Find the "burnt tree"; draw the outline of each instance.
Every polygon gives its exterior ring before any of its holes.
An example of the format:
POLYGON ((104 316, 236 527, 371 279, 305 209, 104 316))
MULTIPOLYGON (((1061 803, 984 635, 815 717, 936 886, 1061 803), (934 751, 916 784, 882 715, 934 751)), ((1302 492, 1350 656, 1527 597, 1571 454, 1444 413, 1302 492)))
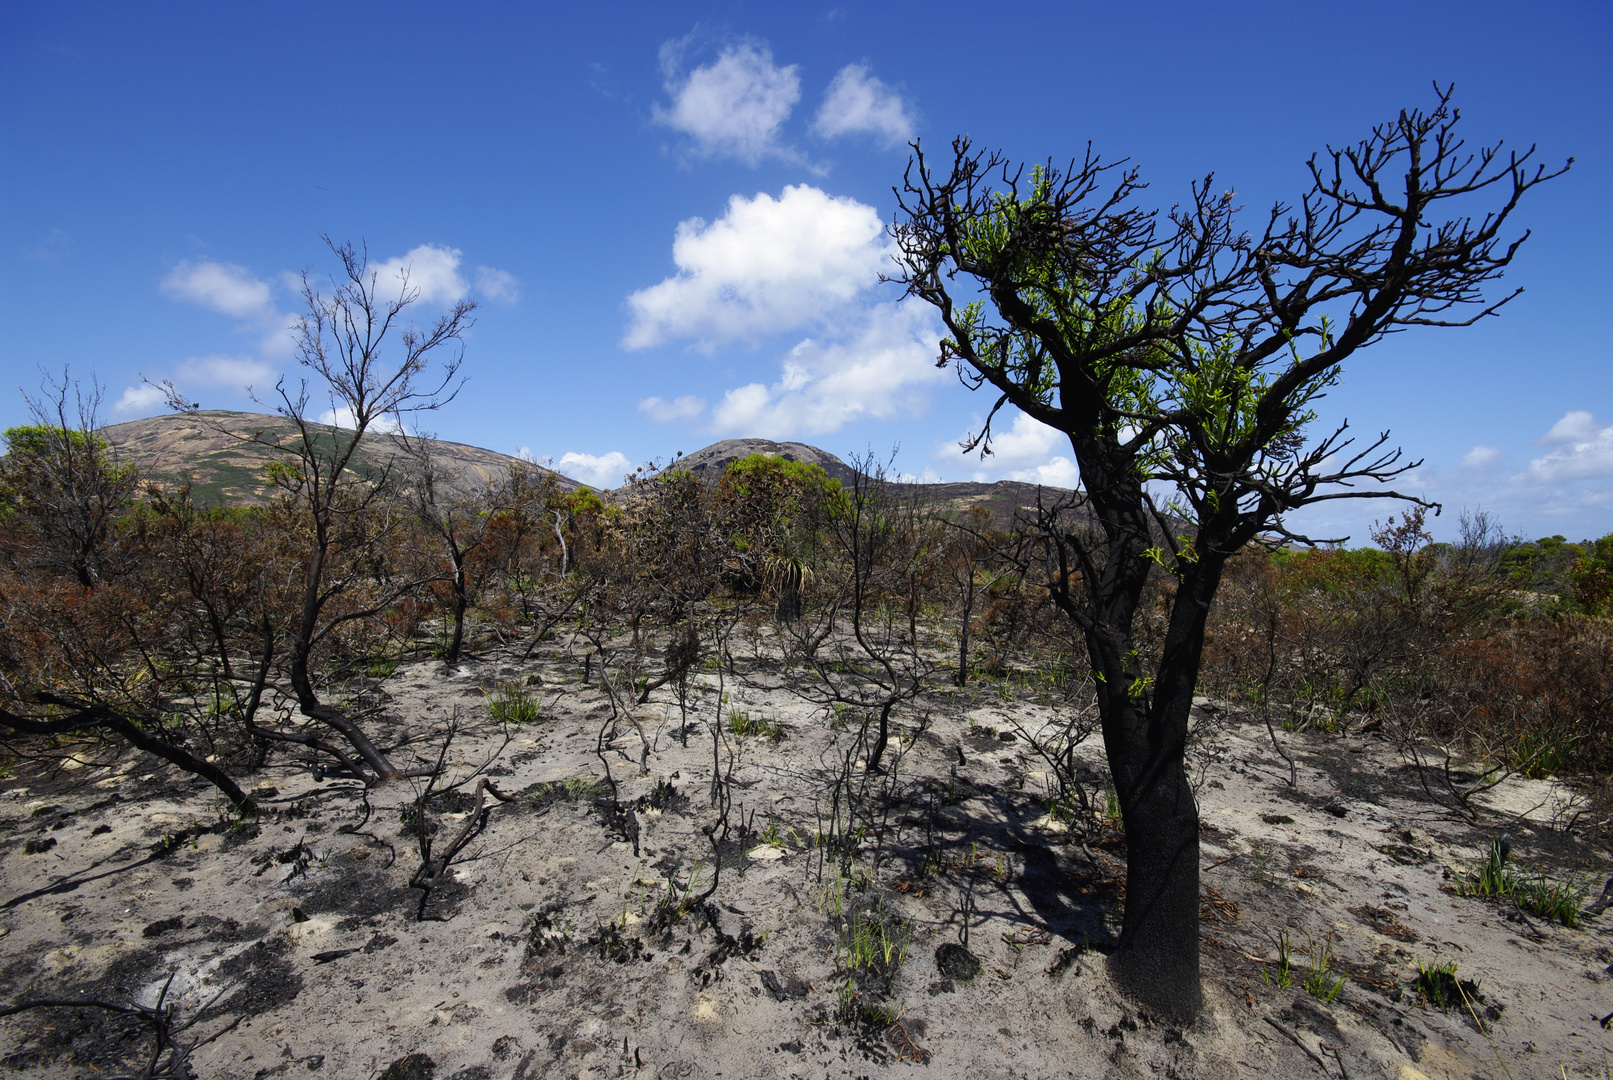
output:
MULTIPOLYGON (((398 483, 394 473, 406 421, 448 404, 458 392, 464 333, 471 327, 474 302, 458 301, 423 327, 411 321, 422 291, 410 281, 408 269, 386 282, 370 267, 366 251, 322 237, 342 267, 322 293, 308 273, 303 274, 305 311, 296 324, 297 359, 330 409, 320 412, 307 377, 277 382, 275 411, 290 424, 277 430, 265 428, 238 432, 219 421, 217 430, 274 452, 278 458, 268 473, 280 496, 277 508, 299 541, 300 570, 291 588, 285 629, 265 628, 265 641, 284 641, 283 667, 290 685, 272 687, 294 701, 301 715, 316 722, 315 730, 254 729, 261 738, 308 746, 338 758, 345 770, 368 782, 385 782, 404 775, 349 713, 321 699, 314 669, 314 652, 345 625, 373 617, 422 583, 376 572, 391 539, 398 483), (322 728, 341 736, 351 755, 314 733, 322 728)), ((171 407, 191 413, 197 409, 170 384, 164 384, 171 407)))
POLYGON ((1198 922, 1198 815, 1182 762, 1207 615, 1229 556, 1262 535, 1291 536, 1284 514, 1331 498, 1406 497, 1383 487, 1411 467, 1383 436, 1357 446, 1342 426, 1319 439, 1308 435, 1314 404, 1352 354, 1407 326, 1470 326, 1510 300, 1485 296, 1528 234, 1503 240, 1502 229, 1527 191, 1560 173, 1499 146, 1465 149, 1449 91, 1438 89, 1432 109, 1404 111, 1359 142, 1310 159, 1310 185, 1296 206, 1278 204, 1247 232, 1230 192, 1218 193, 1210 176, 1192 186, 1190 198, 1163 215, 1136 204, 1143 187, 1136 170, 1094 157, 1025 169, 958 139, 945 166, 934 166, 915 141, 894 230, 906 293, 936 306, 947 330, 938 364, 954 363, 966 385, 992 388, 997 402, 970 446, 989 451, 991 417, 1006 404, 1067 435, 1080 471, 1086 529, 1070 514, 1043 513, 1038 538, 1050 572, 1050 597, 1081 632, 1095 679, 1107 757, 1123 815, 1129 855, 1123 928, 1111 964, 1117 980, 1146 1006, 1185 1019, 1200 1009, 1198 922), (1177 581, 1166 632, 1157 659, 1140 656, 1132 628, 1146 584, 1157 570, 1177 581))

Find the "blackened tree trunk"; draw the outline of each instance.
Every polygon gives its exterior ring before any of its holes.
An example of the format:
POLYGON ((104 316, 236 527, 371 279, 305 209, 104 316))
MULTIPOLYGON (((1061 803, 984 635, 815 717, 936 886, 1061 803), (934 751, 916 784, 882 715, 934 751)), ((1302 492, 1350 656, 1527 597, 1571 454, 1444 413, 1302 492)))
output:
POLYGON ((975 590, 973 580, 965 584, 961 601, 958 663, 955 684, 960 687, 966 686, 969 674, 970 640, 970 628, 975 590))
POLYGON ((779 571, 779 595, 776 607, 776 617, 780 622, 792 623, 801 617, 801 592, 804 576, 804 566, 798 560, 790 559, 784 561, 779 571))
MULTIPOLYGON (((313 681, 312 654, 318 642, 336 626, 334 622, 320 620, 324 609, 339 590, 326 585, 326 569, 331 543, 328 525, 319 522, 304 571, 305 579, 298 623, 289 643, 288 675, 302 715, 321 722, 341 736, 380 782, 398 778, 401 773, 360 726, 338 709, 321 701, 313 681)), ((344 767, 353 768, 351 760, 343 760, 344 767)))
POLYGON ((1198 922, 1199 823, 1196 803, 1187 778, 1185 758, 1188 723, 1209 606, 1220 567, 1202 564, 1194 582, 1182 581, 1174 599, 1161 662, 1150 677, 1132 630, 1152 569, 1153 534, 1139 481, 1114 465, 1116 456, 1077 440, 1087 464, 1082 477, 1088 489, 1100 492, 1085 504, 1102 530, 1101 540, 1081 540, 1079 533, 1060 524, 1057 512, 1038 523, 1051 557, 1049 578, 1055 603, 1081 628, 1098 691, 1097 701, 1107 760, 1128 843, 1126 902, 1119 941, 1110 961, 1113 974, 1123 987, 1158 1011, 1182 1020, 1195 1016, 1201 1004, 1198 922))
POLYGON ((1355 448, 1344 424, 1320 440, 1308 437, 1314 407, 1354 352, 1406 327, 1472 325, 1507 302, 1486 300, 1484 286, 1501 276, 1523 239, 1504 241, 1499 234, 1525 192, 1560 173, 1529 162, 1534 150, 1502 156, 1498 147, 1464 150, 1448 87, 1431 111, 1406 110, 1361 141, 1310 159, 1311 184, 1294 210, 1279 203, 1254 230, 1243 227, 1234 198, 1207 177, 1165 216, 1138 206, 1139 177, 1088 154, 1063 170, 1049 163, 1025 169, 956 139, 949 173, 932 172, 918 142, 902 188, 895 236, 907 294, 935 305, 945 326, 939 363, 954 361, 966 386, 991 386, 998 399, 969 446, 989 450, 992 418, 1006 404, 1069 436, 1079 470, 1087 520, 1073 527, 1058 511, 1038 515, 1050 594, 1086 637, 1111 773, 1121 805, 1129 851, 1126 909, 1113 972, 1143 1004, 1184 1020, 1198 1011, 1197 815, 1183 758, 1206 621, 1227 558, 1263 534, 1309 543, 1283 523, 1288 511, 1331 499, 1392 497, 1432 505, 1382 486, 1411 469, 1384 436, 1355 448), (1175 578, 1177 590, 1160 656, 1140 657, 1132 628, 1150 574, 1156 569, 1175 578), (1489 200, 1442 216, 1444 199, 1489 200))
POLYGON ((49 703, 72 709, 70 716, 55 718, 28 717, 0 707, 0 725, 18 733, 45 736, 69 735, 99 728, 115 733, 137 749, 161 758, 190 773, 208 781, 227 797, 236 812, 244 815, 257 812, 256 805, 224 771, 209 761, 196 757, 181 744, 163 737, 161 724, 149 718, 138 724, 122 713, 100 704, 87 705, 60 699, 50 699, 49 703))
POLYGON ((454 554, 454 563, 452 575, 452 605, 451 610, 452 628, 445 661, 448 666, 452 667, 458 664, 463 648, 465 618, 468 607, 468 596, 467 575, 464 553, 455 549, 454 554))
MULTIPOLYGON (((448 404, 457 393, 464 334, 476 304, 461 300, 427 327, 403 326, 409 308, 421 298, 407 271, 387 282, 370 269, 366 252, 323 238, 343 267, 323 295, 305 272, 302 292, 307 309, 296 326, 299 364, 322 383, 320 399, 332 402, 347 427, 314 421, 315 410, 307 381, 276 383, 277 412, 290 423, 290 433, 261 429, 238 433, 219 421, 215 429, 281 455, 271 476, 290 510, 309 531, 295 625, 285 636, 289 652, 284 664, 300 714, 325 725, 343 738, 362 763, 302 732, 257 728, 259 736, 318 746, 368 781, 382 782, 403 775, 352 718, 320 699, 312 665, 316 648, 343 624, 372 617, 420 583, 412 580, 371 594, 365 603, 334 613, 331 601, 357 587, 361 574, 355 562, 364 556, 380 556, 387 539, 386 529, 369 530, 365 521, 386 518, 383 504, 395 494, 392 459, 371 467, 359 449, 374 428, 389 423, 403 430, 405 420, 448 404), (434 360, 442 360, 437 379, 430 372, 434 360)), ((170 406, 183 411, 196 410, 171 384, 166 384, 170 406)))
MULTIPOLYGON (((1188 781, 1185 757, 1190 714, 1209 608, 1222 567, 1201 565, 1201 573, 1179 583, 1151 695, 1100 693, 1100 704, 1109 766, 1127 837, 1127 900, 1118 947, 1111 960, 1112 971, 1123 988, 1171 1016, 1192 1017, 1201 1005, 1199 970, 1199 820, 1196 801, 1188 781)), ((1129 649, 1101 630, 1087 636, 1107 666, 1124 663, 1129 649)))

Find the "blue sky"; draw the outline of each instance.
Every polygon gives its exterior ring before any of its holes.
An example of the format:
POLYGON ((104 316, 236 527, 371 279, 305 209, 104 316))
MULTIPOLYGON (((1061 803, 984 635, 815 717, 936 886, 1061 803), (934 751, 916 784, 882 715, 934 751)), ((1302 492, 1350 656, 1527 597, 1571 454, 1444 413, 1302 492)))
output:
MULTIPOLYGON (((985 463, 956 448, 991 403, 933 368, 935 321, 875 279, 911 135, 940 150, 958 133, 1021 158, 1066 158, 1086 147, 1137 163, 1163 208, 1209 171, 1257 217, 1274 200, 1300 196, 1310 153, 1358 139, 1402 108, 1430 105, 1432 80, 1455 83, 1469 143, 1539 144, 1544 161, 1578 163, 1523 204, 1516 223, 1534 231, 1506 278, 1528 290, 1500 316, 1472 328, 1402 333, 1352 359, 1322 418, 1391 437, 1425 465, 1402 486, 1448 504, 1435 532, 1450 536, 1459 507, 1485 507, 1513 534, 1598 536, 1613 529, 1613 378, 1605 319, 1613 284, 1612 10, 1605 3, 1101 4, 1015 4, 1006 18, 979 4, 408 4, 7 4, 0 13, 0 364, 9 385, 36 391, 41 368, 102 382, 109 422, 158 412, 140 378, 171 379, 207 407, 253 408, 242 385, 266 390, 295 367, 285 326, 298 309, 295 272, 334 268, 318 234, 366 244, 377 264, 411 267, 424 316, 461 296, 480 301, 459 399, 428 422, 439 436, 554 461, 579 478, 610 485, 631 465, 738 434, 806 441, 837 453, 898 448, 898 470, 938 478, 1070 480, 1069 452, 1049 430, 1010 418, 985 463)), ((1394 505, 1341 502, 1303 521, 1320 534, 1365 534, 1394 505)), ((0 394, 0 426, 27 418, 20 394, 0 394)))

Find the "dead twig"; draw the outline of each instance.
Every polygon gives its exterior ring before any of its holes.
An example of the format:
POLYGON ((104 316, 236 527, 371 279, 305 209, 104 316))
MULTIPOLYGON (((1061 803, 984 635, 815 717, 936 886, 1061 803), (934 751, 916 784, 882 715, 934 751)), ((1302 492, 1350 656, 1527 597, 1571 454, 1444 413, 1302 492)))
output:
MULTIPOLYGON (((452 861, 472 838, 485 827, 491 807, 484 807, 484 794, 491 795, 501 803, 517 802, 516 796, 500 792, 486 776, 478 778, 474 791, 476 805, 467 816, 459 831, 435 858, 431 854, 432 839, 421 832, 422 863, 411 878, 409 887, 422 890, 416 920, 423 920, 430 893, 436 887, 452 861)), ((421 806, 420 812, 423 822, 424 810, 421 806)))
POLYGON ((920 1064, 927 1064, 930 1059, 930 1053, 917 1045, 904 1025, 898 1020, 891 1025, 886 1034, 897 1049, 896 1061, 911 1060, 920 1064))
POLYGON ((1325 1060, 1306 1046, 1296 1033, 1290 1030, 1268 1015, 1264 1020, 1291 1041, 1319 1066, 1324 1076, 1330 1076, 1325 1060))

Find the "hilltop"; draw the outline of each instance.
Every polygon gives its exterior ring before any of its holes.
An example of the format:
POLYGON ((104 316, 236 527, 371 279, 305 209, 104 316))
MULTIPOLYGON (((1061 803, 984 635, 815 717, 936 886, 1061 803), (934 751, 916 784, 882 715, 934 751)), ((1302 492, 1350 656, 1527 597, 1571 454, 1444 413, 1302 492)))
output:
MULTIPOLYGON (((292 422, 278 415, 215 410, 186 414, 170 414, 117 424, 100 429, 125 463, 135 465, 145 477, 164 487, 175 487, 188 480, 197 499, 206 504, 258 505, 269 497, 263 469, 275 457, 271 451, 242 439, 260 431, 271 437, 290 437, 292 422)), ((832 453, 804 443, 738 438, 721 440, 676 459, 674 465, 713 483, 733 461, 758 453, 816 465, 845 485, 856 475, 853 467, 832 453)), ((921 489, 936 506, 960 512, 977 505, 986 508, 997 526, 1007 527, 1018 510, 1035 505, 1038 485, 1009 480, 992 483, 974 482, 899 484, 903 489, 921 489)), ((502 480, 519 458, 450 440, 421 440, 432 449, 450 494, 467 494, 502 480)), ((361 465, 378 466, 397 449, 390 438, 379 434, 361 446, 361 465)), ((558 473, 560 486, 570 491, 580 484, 558 473)), ((1064 489, 1045 488, 1044 498, 1068 495, 1064 489)), ((312 425, 323 433, 338 430, 327 425, 312 425)))
MULTIPOLYGON (((263 470, 277 456, 269 449, 244 440, 255 432, 288 441, 295 431, 291 421, 278 415, 209 410, 193 413, 164 415, 104 427, 100 432, 116 450, 123 463, 136 466, 145 477, 164 487, 175 487, 188 480, 197 499, 204 504, 255 505, 265 502, 270 492, 263 470)), ((468 494, 504 479, 519 459, 490 450, 443 440, 425 439, 438 465, 442 489, 451 495, 468 494)), ((388 436, 369 437, 360 447, 361 466, 378 466, 400 449, 388 436)), ((558 482, 567 490, 579 486, 577 482, 561 475, 558 482)), ((337 428, 315 423, 320 433, 336 433, 337 428)))
MULTIPOLYGON (((920 489, 934 506, 959 512, 981 505, 991 514, 993 523, 1000 527, 1008 527, 1018 510, 1034 506, 1039 489, 1049 501, 1070 494, 1066 489, 1047 488, 1019 481, 1005 480, 992 483, 977 482, 905 483, 897 485, 905 490, 920 489)), ((762 439, 744 438, 719 441, 676 460, 675 466, 689 471, 702 478, 715 481, 732 462, 757 453, 820 466, 833 479, 849 485, 856 473, 853 467, 835 455, 813 446, 797 442, 776 442, 762 439)))

